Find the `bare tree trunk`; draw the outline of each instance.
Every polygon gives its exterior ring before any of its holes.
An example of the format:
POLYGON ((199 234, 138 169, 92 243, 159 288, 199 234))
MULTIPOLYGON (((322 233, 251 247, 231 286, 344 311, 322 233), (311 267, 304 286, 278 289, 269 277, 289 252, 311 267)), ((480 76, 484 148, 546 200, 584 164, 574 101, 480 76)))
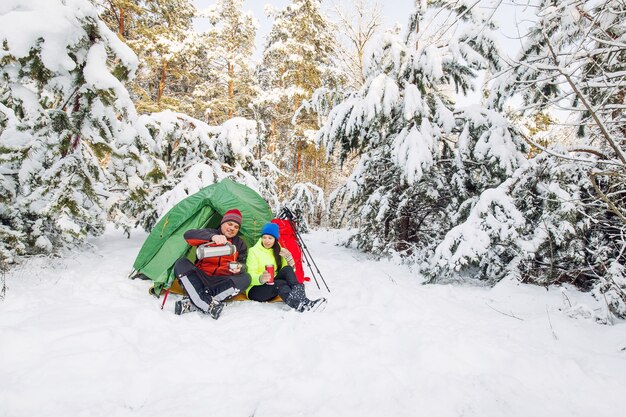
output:
POLYGON ((234 113, 234 85, 233 81, 234 75, 234 66, 229 60, 228 65, 228 72, 229 76, 228 87, 228 119, 232 118, 234 113))
POLYGON ((295 176, 297 179, 301 169, 301 142, 297 140, 296 144, 295 161, 294 166, 295 170, 295 176))
POLYGON ((124 38, 125 24, 125 10, 124 8, 120 8, 119 19, 118 24, 119 22, 118 31, 118 35, 122 38, 124 38))
POLYGON ((270 133, 268 137, 268 145, 266 148, 269 153, 271 153, 275 151, 275 147, 274 145, 276 141, 277 132, 276 129, 276 121, 277 120, 273 119, 270 126, 270 133))
POLYGON ((409 217, 406 215, 402 215, 399 220, 399 226, 400 228, 398 236, 399 236, 399 241, 397 247, 398 250, 403 251, 408 248, 407 244, 408 240, 409 228, 409 217))
MULTIPOLYGON (((295 172, 294 173, 296 179, 300 180, 299 176, 301 172, 302 166, 302 148, 303 146, 302 141, 298 140, 296 142, 296 148, 294 168, 295 172)), ((295 114, 298 108, 298 101, 300 100, 298 95, 294 95, 294 100, 292 104, 292 114, 295 114)), ((294 133, 298 131, 298 127, 296 124, 294 131, 294 133)))
POLYGON ((160 106, 160 102, 162 97, 165 86, 167 70, 167 61, 163 59, 161 71, 161 76, 158 89, 157 95, 157 99, 156 101, 158 106, 160 106))
MULTIPOLYGON (((618 93, 616 96, 616 103, 619 104, 623 105, 625 104, 626 94, 626 89, 622 88, 618 93)), ((618 118, 623 110, 617 109, 613 111, 611 115, 614 119, 618 119, 618 118)), ((620 129, 623 136, 626 137, 626 124, 624 124, 620 129)))
POLYGON ((123 7, 119 7, 119 13, 118 13, 116 4, 113 1, 109 0, 109 4, 111 11, 118 23, 118 34, 122 39, 124 36, 124 21, 125 11, 123 7))

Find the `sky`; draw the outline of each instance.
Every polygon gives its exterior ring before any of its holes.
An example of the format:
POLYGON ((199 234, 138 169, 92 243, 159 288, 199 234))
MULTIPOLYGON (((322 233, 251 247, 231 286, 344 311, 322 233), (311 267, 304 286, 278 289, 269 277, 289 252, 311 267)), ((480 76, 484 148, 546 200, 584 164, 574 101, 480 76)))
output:
MULTIPOLYGON (((280 10, 292 2, 289 0, 245 0, 244 5, 244 10, 251 10, 258 21, 259 27, 257 34, 255 57, 259 57, 262 51, 264 39, 271 29, 272 19, 268 19, 265 15, 264 11, 265 5, 270 5, 276 9, 280 10)), ((379 4, 385 4, 381 7, 384 21, 383 23, 385 27, 392 27, 396 23, 400 23, 403 27, 407 24, 409 16, 413 9, 414 4, 414 0, 395 0, 381 1, 379 0, 379 4)), ((193 3, 199 10, 203 9, 215 3, 215 0, 194 0, 193 3)), ((349 2, 345 1, 342 2, 335 0, 324 0, 322 4, 325 9, 333 8, 333 4, 344 4, 349 2)))
MULTIPOLYGON (((499 40, 505 53, 513 57, 520 48, 517 26, 524 27, 528 25, 528 20, 532 11, 526 4, 534 0, 481 0, 480 6, 485 13, 491 13, 489 5, 494 3, 499 5, 498 9, 494 16, 495 21, 499 24, 499 40)), ((266 5, 270 5, 279 11, 291 2, 290 0, 244 0, 244 10, 251 10, 258 21, 259 27, 257 33, 255 59, 259 59, 263 49, 264 39, 271 29, 272 19, 266 18, 264 10, 266 5)), ((399 23, 404 29, 408 23, 409 16, 414 9, 415 0, 378 0, 383 18, 383 29, 390 28, 399 23)), ((322 0, 323 9, 329 11, 337 4, 343 8, 350 4, 350 0, 322 0)), ((193 0, 194 5, 200 10, 216 3, 216 0, 193 0)), ((198 30, 202 30, 202 22, 197 22, 196 26, 198 30)), ((372 5, 377 0, 369 0, 372 5)))
MULTIPOLYGON (((519 36, 529 24, 534 11, 527 5, 535 0, 479 0, 482 12, 489 16, 493 13, 493 19, 498 26, 497 37, 501 47, 501 51, 511 59, 515 57, 521 46, 519 36), (499 5, 494 14, 493 10, 493 4, 499 5)), ((244 0, 244 10, 251 11, 259 23, 256 38, 256 47, 252 60, 261 61, 265 38, 271 29, 273 19, 267 18, 264 11, 267 4, 278 10, 290 4, 292 0, 244 0)), ((407 25, 409 17, 415 6, 415 0, 364 0, 372 4, 379 3, 384 25, 380 28, 381 32, 398 24, 404 29, 407 25)), ((322 0, 322 7, 332 19, 332 10, 338 6, 344 10, 351 4, 351 0, 322 0)), ((475 103, 481 99, 478 87, 475 92, 471 93, 467 96, 457 96, 458 105, 467 105, 475 103)), ((215 4, 217 0, 193 0, 194 4, 199 11, 215 4)), ((200 31, 204 30, 202 20, 197 20, 196 29, 200 31)), ((481 74, 475 85, 482 85, 483 81, 481 74)))

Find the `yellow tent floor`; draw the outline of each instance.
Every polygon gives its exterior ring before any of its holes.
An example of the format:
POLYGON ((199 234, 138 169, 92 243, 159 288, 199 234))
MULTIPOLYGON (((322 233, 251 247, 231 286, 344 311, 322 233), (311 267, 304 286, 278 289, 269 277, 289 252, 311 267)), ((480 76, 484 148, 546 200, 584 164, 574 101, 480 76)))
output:
MULTIPOLYGON (((179 284, 178 280, 174 280, 172 284, 169 289, 171 293, 181 295, 185 295, 185 291, 179 284)), ((244 301, 249 300, 245 293, 240 293, 226 301, 234 301, 244 301)), ((276 297, 267 302, 284 302, 280 296, 276 296, 276 297)), ((154 289, 155 288, 150 286, 149 293, 156 296, 154 289)), ((161 290, 159 296, 165 294, 166 290, 161 290)))

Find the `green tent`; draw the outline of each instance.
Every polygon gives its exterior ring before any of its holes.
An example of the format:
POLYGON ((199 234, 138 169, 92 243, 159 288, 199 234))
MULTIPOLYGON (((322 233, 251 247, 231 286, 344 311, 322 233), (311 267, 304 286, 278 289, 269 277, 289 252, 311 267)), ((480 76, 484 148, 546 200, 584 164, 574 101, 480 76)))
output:
POLYGON ((173 266, 176 260, 188 254, 190 246, 184 240, 183 235, 187 230, 202 228, 217 228, 224 213, 230 209, 237 208, 242 212, 243 222, 239 234, 250 248, 260 236, 262 227, 274 217, 267 202, 255 191, 244 185, 238 184, 229 179, 225 179, 220 182, 206 187, 181 201, 166 214, 161 219, 155 226, 144 243, 133 265, 137 274, 142 274, 153 281, 155 293, 159 294, 163 288, 169 288, 173 280, 173 266))

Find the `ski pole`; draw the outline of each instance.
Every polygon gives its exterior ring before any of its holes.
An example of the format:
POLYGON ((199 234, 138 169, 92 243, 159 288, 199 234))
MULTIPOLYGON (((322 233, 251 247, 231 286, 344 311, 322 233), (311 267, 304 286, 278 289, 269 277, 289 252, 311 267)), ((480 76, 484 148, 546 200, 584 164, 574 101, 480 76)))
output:
POLYGON ((330 293, 330 290, 322 274, 312 256, 307 246, 305 244, 303 253, 307 253, 319 275, 320 275, 320 278, 324 284, 328 292, 330 293))
MULTIPOLYGON (((302 236, 298 230, 293 220, 291 220, 292 226, 296 235, 297 239, 300 243, 302 251, 306 258, 310 259, 309 267, 313 273, 313 269, 311 267, 311 263, 312 263, 320 277, 326 288, 326 291, 330 292, 330 288, 328 288, 328 285, 316 263, 311 254, 308 247, 302 238, 302 236)), ((315 276, 315 272, 313 275, 315 276)), ((317 282, 317 276, 316 279, 317 282)), ((319 289, 319 283, 318 286, 319 289)))
MULTIPOLYGON (((325 286, 328 292, 331 292, 322 274, 314 260, 308 248, 304 242, 299 232, 295 223, 295 217, 289 208, 285 207, 283 209, 283 213, 288 219, 296 235, 298 244, 301 248, 304 255, 305 255, 305 260, 307 254, 319 274, 321 279, 325 286)), ((307 264, 311 270, 313 272, 310 264, 307 259, 307 264)), ((314 274, 315 279, 317 284, 317 279, 314 274)), ((319 283, 318 286, 319 289, 319 283)))
MULTIPOLYGON (((307 256, 307 255, 301 247, 302 253, 308 267, 312 274, 318 289, 321 289, 316 275, 307 256)), ((298 242, 299 246, 301 245, 298 242)))
POLYGON ((303 248, 303 243, 300 236, 298 235, 295 223, 293 219, 293 215, 288 208, 284 208, 280 215, 283 218, 287 219, 292 230, 296 238, 295 240, 298 247, 306 264, 312 275, 318 289, 321 289, 317 276, 306 253, 303 248))
MULTIPOLYGON (((294 221, 290 218, 290 222, 295 233, 298 241, 301 246, 302 251, 306 260, 307 254, 310 259, 313 265, 317 271, 328 292, 330 293, 330 290, 322 274, 314 260, 308 248, 304 242, 296 226, 294 221)), ((307 260, 307 264, 310 266, 307 260)), ((319 289, 319 283, 318 286, 319 289)))

